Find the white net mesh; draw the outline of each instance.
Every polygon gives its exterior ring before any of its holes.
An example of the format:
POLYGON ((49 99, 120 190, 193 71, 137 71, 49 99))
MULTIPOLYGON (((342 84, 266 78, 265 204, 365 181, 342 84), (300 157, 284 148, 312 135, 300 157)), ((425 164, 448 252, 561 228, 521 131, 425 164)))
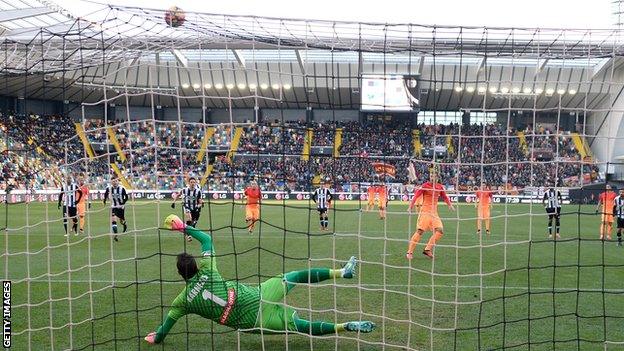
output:
POLYGON ((321 336, 300 328, 289 313, 281 334, 268 327, 232 329, 192 314, 179 319, 163 345, 169 349, 260 349, 617 349, 624 341, 621 255, 617 243, 598 239, 608 231, 593 212, 607 179, 620 180, 622 70, 619 31, 438 27, 293 20, 187 13, 184 25, 172 29, 163 19, 163 11, 124 7, 108 7, 83 19, 72 19, 61 29, 14 32, 3 42, 1 83, 5 186, 5 223, 2 256, 5 280, 12 281, 12 340, 14 348, 89 349, 144 348, 143 337, 161 324, 184 283, 176 273, 175 256, 182 251, 199 254, 198 245, 160 229, 167 213, 185 214, 181 208, 170 209, 170 198, 192 177, 198 178, 205 201, 197 227, 211 233, 222 277, 254 287, 278 275, 304 269, 339 268, 353 255, 359 259, 356 278, 303 283, 278 300, 290 312, 297 310, 299 319, 339 326, 321 336), (432 234, 425 233, 410 262, 404 254, 422 216, 405 212, 412 195, 428 180, 433 166, 456 209, 439 208, 444 234, 435 246, 433 262, 419 254, 432 234), (62 177, 84 175, 91 192, 83 232, 64 238, 63 221, 55 203, 62 177), (131 194, 126 210, 127 232, 112 233, 110 205, 101 205, 104 190, 116 176, 131 194), (262 213, 252 236, 248 234, 242 190, 254 179, 263 191, 262 213), (476 234, 475 191, 484 185, 493 192, 490 233, 476 234), (336 199, 329 210, 330 230, 322 232, 311 192, 321 183, 329 183, 336 199), (542 198, 545 190, 554 186, 562 193, 561 238, 554 223, 551 240, 542 198), (341 322, 370 320, 377 325, 372 333, 341 331, 341 322), (378 196, 371 209, 366 210, 370 196, 378 196), (367 191, 383 184, 386 191, 367 191))

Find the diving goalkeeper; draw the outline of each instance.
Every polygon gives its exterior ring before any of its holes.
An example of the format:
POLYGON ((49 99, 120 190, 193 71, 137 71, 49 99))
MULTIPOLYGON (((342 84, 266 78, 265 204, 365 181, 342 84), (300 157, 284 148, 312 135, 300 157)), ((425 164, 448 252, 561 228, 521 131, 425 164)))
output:
POLYGON ((273 332, 294 331, 312 335, 321 335, 347 331, 369 333, 375 328, 375 324, 369 321, 356 321, 336 324, 323 321, 308 321, 299 317, 294 309, 283 304, 284 296, 298 283, 314 283, 333 278, 353 278, 357 261, 353 256, 342 269, 313 268, 309 270, 294 271, 267 280, 258 287, 253 287, 234 281, 225 281, 217 269, 215 254, 211 236, 190 226, 186 226, 180 218, 170 214, 165 221, 165 228, 181 232, 194 238, 201 244, 203 256, 198 265, 193 257, 185 252, 177 256, 177 271, 185 280, 186 286, 173 302, 164 322, 156 331, 148 334, 145 339, 148 343, 153 344, 162 342, 177 320, 187 314, 196 314, 232 328, 252 332, 259 332, 259 328, 273 332))

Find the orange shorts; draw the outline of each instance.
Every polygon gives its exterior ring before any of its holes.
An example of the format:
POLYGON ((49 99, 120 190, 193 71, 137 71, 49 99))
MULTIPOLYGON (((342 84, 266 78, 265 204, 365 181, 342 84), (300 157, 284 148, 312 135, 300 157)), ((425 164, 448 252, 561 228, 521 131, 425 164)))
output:
POLYGON ((77 206, 77 212, 78 216, 84 216, 86 212, 86 203, 78 203, 77 206))
POLYGON ((603 213, 601 217, 601 222, 613 223, 614 222, 614 218, 613 214, 603 213))
POLYGON ((480 207, 479 205, 478 210, 478 218, 481 219, 490 219, 490 207, 480 207))
POLYGON ((255 220, 253 221, 260 219, 260 207, 256 205, 247 205, 246 208, 246 220, 255 220))
POLYGON ((436 228, 442 229, 443 227, 441 220, 437 214, 425 213, 421 213, 419 217, 417 225, 417 229, 424 231, 432 231, 436 228))

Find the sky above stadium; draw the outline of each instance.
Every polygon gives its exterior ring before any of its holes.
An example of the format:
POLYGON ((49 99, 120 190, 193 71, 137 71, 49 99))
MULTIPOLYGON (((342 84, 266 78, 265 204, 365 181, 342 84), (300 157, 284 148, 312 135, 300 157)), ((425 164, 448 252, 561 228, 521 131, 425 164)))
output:
MULTIPOLYGON (((533 0, 511 1, 489 0, 468 1, 462 0, 411 1, 407 0, 317 0, 313 1, 255 0, 200 1, 194 0, 110 0, 106 3, 149 8, 168 8, 174 5, 188 11, 192 11, 221 14, 268 16, 272 17, 374 22, 477 26, 522 27, 563 28, 612 28, 615 22, 611 0, 533 0)), ((53 0, 59 5, 78 16, 83 16, 101 7, 81 0, 53 0)))

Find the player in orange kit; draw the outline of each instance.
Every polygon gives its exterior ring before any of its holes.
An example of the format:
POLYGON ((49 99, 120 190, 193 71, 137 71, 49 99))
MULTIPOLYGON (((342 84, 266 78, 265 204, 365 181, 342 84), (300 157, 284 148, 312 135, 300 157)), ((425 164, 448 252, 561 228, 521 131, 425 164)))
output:
POLYGON ((377 186, 377 192, 379 200, 378 206, 379 210, 379 214, 380 220, 384 220, 386 217, 386 209, 388 201, 388 191, 386 185, 382 184, 381 184, 377 186))
POLYGON ((482 185, 480 189, 476 191, 475 195, 476 197, 476 201, 475 205, 477 208, 477 234, 480 235, 482 230, 482 221, 485 221, 486 235, 490 235, 490 212, 492 200, 492 191, 489 190, 487 186, 482 185))
POLYGON ((245 219, 246 221, 249 234, 252 234, 256 223, 260 218, 260 202, 262 194, 257 182, 252 181, 248 187, 244 190, 244 194, 246 198, 246 215, 245 219))
POLYGON ((80 199, 77 204, 77 213, 79 217, 79 227, 80 235, 84 233, 85 216, 88 204, 89 189, 85 183, 83 176, 78 177, 79 189, 82 193, 80 199))
POLYGON ((433 260, 433 255, 432 250, 435 245, 443 235, 443 226, 437 211, 437 205, 440 196, 445 202, 450 210, 455 210, 442 185, 437 182, 437 175, 434 169, 430 173, 430 181, 425 183, 419 188, 414 190, 414 196, 411 201, 408 210, 411 213, 413 207, 419 197, 424 198, 420 209, 416 232, 413 235, 410 240, 406 256, 409 261, 413 258, 413 251, 418 243, 422 235, 426 231, 432 231, 433 233, 422 253, 433 260))
POLYGON ((375 203, 375 199, 377 191, 376 189, 377 189, 376 185, 373 183, 368 187, 367 192, 367 201, 368 199, 366 211, 371 211, 374 207, 375 203))
POLYGON ((617 195, 612 189, 608 183, 605 187, 606 191, 600 194, 598 204, 596 209, 596 213, 602 208, 600 212, 601 214, 600 239, 603 240, 606 233, 607 240, 611 240, 611 236, 614 219, 613 213, 614 201, 617 195))

